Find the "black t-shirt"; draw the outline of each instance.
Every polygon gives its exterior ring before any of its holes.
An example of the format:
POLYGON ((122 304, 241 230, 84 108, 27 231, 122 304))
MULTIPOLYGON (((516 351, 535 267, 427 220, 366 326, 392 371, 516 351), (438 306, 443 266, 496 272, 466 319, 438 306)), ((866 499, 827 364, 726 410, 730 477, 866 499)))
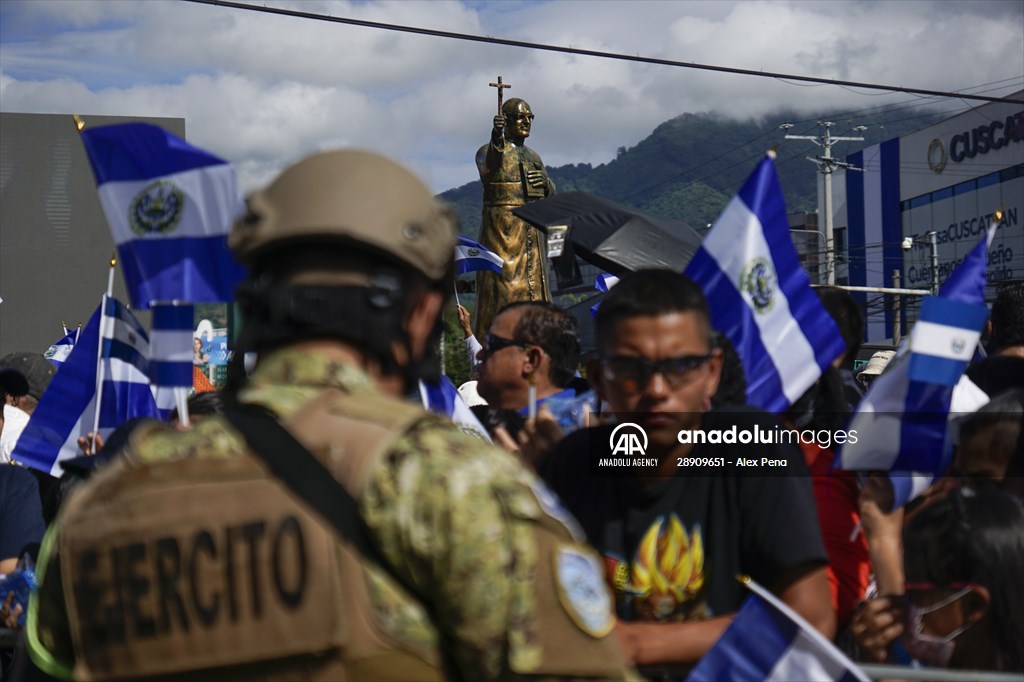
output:
MULTIPOLYGON (((611 426, 602 426, 572 433, 543 460, 540 474, 581 524, 591 544, 603 555, 607 577, 616 594, 618 616, 626 620, 678 621, 707 618, 736 611, 746 594, 736 576, 744 573, 768 588, 783 588, 778 582, 784 572, 805 564, 810 568, 827 564, 827 557, 821 540, 809 474, 800 451, 792 445, 695 445, 689 457, 720 457, 734 464, 740 457, 784 459, 788 465, 764 476, 764 470, 728 465, 717 475, 695 475, 697 469, 683 468, 672 478, 639 477, 630 473, 599 476, 590 463, 603 452, 607 456, 611 426)), ((703 429, 749 428, 775 429, 779 423, 765 413, 745 408, 708 413, 703 419, 703 429)))
POLYGON ((17 466, 0 464, 0 559, 16 558, 27 545, 41 542, 45 529, 37 484, 30 471, 17 466))

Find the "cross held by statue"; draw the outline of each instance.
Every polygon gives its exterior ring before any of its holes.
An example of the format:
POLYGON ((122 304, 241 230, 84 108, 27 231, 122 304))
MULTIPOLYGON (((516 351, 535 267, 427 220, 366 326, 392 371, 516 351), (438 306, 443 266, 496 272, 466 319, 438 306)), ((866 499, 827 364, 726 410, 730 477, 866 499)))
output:
POLYGON ((497 83, 489 83, 489 86, 497 88, 498 100, 498 114, 502 114, 503 96, 503 90, 512 87, 510 84, 506 84, 502 82, 502 78, 499 74, 497 78, 497 83))

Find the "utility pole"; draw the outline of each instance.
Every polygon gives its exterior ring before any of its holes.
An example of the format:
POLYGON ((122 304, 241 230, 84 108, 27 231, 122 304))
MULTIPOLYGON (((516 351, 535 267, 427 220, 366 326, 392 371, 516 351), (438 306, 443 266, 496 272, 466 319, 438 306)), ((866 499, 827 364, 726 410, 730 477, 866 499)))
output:
POLYGON ((937 242, 937 232, 933 230, 928 233, 931 252, 931 292, 933 296, 937 296, 939 291, 939 276, 938 265, 937 242))
MULTIPOLYGON (((832 173, 838 168, 857 171, 864 171, 847 163, 838 161, 831 156, 831 149, 834 143, 842 141, 863 141, 864 137, 853 137, 831 136, 830 129, 834 124, 829 121, 818 121, 818 125, 824 129, 821 137, 785 134, 785 139, 798 139, 811 141, 823 149, 823 155, 807 158, 816 164, 824 179, 824 195, 823 199, 825 216, 826 280, 829 285, 835 285, 835 257, 832 203, 832 173)), ((791 128, 794 124, 784 123, 779 127, 784 130, 791 128)), ((853 129, 860 132, 867 130, 866 126, 858 126, 853 129)))
MULTIPOLYGON (((898 349, 901 335, 901 311, 899 294, 893 297, 893 347, 898 349)), ((892 269, 892 287, 898 290, 901 286, 901 274, 899 269, 892 269)))

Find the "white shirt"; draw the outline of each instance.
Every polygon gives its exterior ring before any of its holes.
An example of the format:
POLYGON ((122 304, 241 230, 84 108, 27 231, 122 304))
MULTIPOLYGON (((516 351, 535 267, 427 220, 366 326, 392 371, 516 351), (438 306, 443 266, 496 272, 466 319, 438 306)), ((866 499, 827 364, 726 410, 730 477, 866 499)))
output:
POLYGON ((10 464, 11 456, 17 441, 29 420, 29 415, 19 408, 4 404, 3 411, 4 420, 2 432, 0 432, 0 464, 10 464))
POLYGON ((476 339, 475 335, 471 335, 463 340, 465 344, 468 357, 469 357, 470 368, 472 368, 479 364, 478 354, 482 349, 482 344, 476 339))

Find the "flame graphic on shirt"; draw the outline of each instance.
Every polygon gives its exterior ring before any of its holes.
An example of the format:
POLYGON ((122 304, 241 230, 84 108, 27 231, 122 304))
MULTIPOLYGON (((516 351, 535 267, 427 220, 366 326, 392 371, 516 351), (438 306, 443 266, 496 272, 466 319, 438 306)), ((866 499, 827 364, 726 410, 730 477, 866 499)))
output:
POLYGON ((694 527, 689 535, 677 515, 673 513, 667 517, 658 517, 644 535, 631 566, 629 591, 635 595, 642 615, 649 619, 664 620, 680 615, 687 617, 694 615, 696 604, 689 604, 700 594, 704 584, 704 548, 699 526, 694 527), (687 605, 681 615, 679 606, 687 605))

